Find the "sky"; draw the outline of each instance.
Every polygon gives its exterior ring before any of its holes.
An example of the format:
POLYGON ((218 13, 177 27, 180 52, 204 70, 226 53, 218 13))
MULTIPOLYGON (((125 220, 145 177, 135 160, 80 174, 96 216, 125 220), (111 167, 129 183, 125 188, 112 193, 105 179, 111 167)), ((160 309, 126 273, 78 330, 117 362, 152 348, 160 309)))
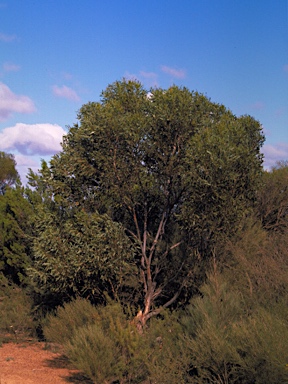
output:
POLYGON ((53 155, 61 150, 62 137, 77 120, 77 112, 82 105, 90 101, 99 101, 101 92, 110 84, 117 80, 137 78, 146 88, 155 87, 167 88, 172 85, 184 86, 204 94, 214 102, 223 104, 237 116, 249 114, 262 124, 266 140, 263 148, 265 169, 270 169, 278 160, 288 160, 288 0, 101 0, 0 0, 0 151, 14 154, 18 171, 24 184, 29 167, 36 172, 40 167, 41 159, 49 161, 53 155))

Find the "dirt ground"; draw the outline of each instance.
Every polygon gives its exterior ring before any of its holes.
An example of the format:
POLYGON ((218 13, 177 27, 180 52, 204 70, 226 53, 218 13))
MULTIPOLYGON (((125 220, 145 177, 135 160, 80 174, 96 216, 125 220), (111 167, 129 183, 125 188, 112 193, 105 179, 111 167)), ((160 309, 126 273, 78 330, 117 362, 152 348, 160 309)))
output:
POLYGON ((93 382, 86 378, 78 371, 73 368, 66 357, 62 354, 60 349, 56 346, 47 345, 44 343, 37 342, 31 343, 24 342, 22 343, 3 343, 0 349, 0 384, 57 384, 72 383, 93 384, 93 382))

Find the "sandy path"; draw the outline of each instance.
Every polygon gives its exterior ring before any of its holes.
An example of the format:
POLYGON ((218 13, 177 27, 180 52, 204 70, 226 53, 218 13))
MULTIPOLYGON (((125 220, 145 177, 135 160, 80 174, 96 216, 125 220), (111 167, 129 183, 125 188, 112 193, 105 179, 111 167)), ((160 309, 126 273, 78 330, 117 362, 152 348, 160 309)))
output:
POLYGON ((56 384, 71 383, 94 384, 89 380, 85 379, 77 370, 73 369, 65 357, 60 353, 54 353, 50 350, 44 350, 45 343, 36 343, 32 344, 22 343, 16 344, 9 343, 1 345, 0 350, 0 384, 56 384))

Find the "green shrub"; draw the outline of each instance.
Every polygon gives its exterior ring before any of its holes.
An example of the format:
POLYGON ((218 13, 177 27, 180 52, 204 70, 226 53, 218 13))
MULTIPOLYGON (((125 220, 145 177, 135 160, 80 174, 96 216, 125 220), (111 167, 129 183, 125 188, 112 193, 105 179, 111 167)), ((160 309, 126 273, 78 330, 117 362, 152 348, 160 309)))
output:
POLYGON ((24 337, 30 336, 35 334, 35 324, 33 320, 32 309, 32 301, 23 289, 13 284, 10 284, 6 278, 2 275, 0 275, 0 333, 3 334, 9 335, 17 341, 24 337))
POLYGON ((92 379, 96 382, 107 383, 114 379, 118 379, 122 382, 133 383, 139 382, 147 377, 147 371, 143 355, 145 352, 142 347, 142 336, 137 332, 136 328, 127 318, 120 304, 115 302, 111 302, 106 307, 97 307, 98 317, 93 325, 78 328, 73 337, 67 342, 64 345, 67 354, 78 368, 83 371, 92 379))
POLYGON ((70 340, 76 330, 86 325, 93 324, 99 316, 96 307, 91 304, 88 300, 79 298, 63 305, 63 307, 59 307, 55 313, 51 313, 47 315, 44 321, 43 328, 43 332, 46 339, 56 343, 63 344, 67 341, 70 340))
POLYGON ((119 377, 120 369, 119 356, 121 356, 120 349, 114 341, 104 333, 102 329, 96 324, 92 324, 79 328, 72 338, 65 343, 65 350, 71 361, 82 371, 96 383, 110 383, 115 378, 119 377))
POLYGON ((190 361, 187 357, 187 353, 185 343, 183 343, 183 329, 178 320, 179 316, 177 312, 173 313, 167 312, 159 318, 151 319, 148 327, 142 340, 145 347, 145 354, 144 359, 147 369, 149 378, 151 383, 164 384, 179 384, 186 383, 187 375, 190 361))
POLYGON ((87 300, 78 299, 60 308, 55 315, 47 316, 47 323, 44 327, 44 333, 47 339, 62 344, 68 357, 72 360, 76 367, 87 374, 91 379, 98 383, 107 383, 117 379, 122 383, 140 383, 149 378, 152 382, 163 383, 181 383, 180 377, 186 374, 182 360, 184 355, 182 350, 179 335, 181 328, 175 317, 166 314, 160 319, 153 319, 143 334, 139 334, 135 325, 124 312, 120 304, 116 302, 111 302, 106 306, 93 307, 87 300))
MULTIPOLYGON (((191 383, 228 384, 271 384, 288 383, 288 371, 286 365, 288 361, 287 345, 288 341, 288 333, 287 320, 260 306, 249 309, 239 290, 233 290, 233 286, 228 284, 222 275, 215 273, 210 278, 202 290, 203 296, 194 300, 189 310, 189 314, 183 321, 186 334, 185 344, 195 374, 191 379, 191 383)), ((277 313, 286 313, 281 308, 282 304, 279 304, 277 313)), ((273 311, 277 310, 274 304, 273 311)))
POLYGON ((276 312, 272 313, 263 308, 259 308, 258 311, 241 323, 234 327, 230 337, 233 341, 246 366, 246 377, 253 377, 257 384, 271 384, 288 383, 288 372, 287 368, 288 358, 287 346, 288 342, 288 324, 287 319, 281 319, 276 312))

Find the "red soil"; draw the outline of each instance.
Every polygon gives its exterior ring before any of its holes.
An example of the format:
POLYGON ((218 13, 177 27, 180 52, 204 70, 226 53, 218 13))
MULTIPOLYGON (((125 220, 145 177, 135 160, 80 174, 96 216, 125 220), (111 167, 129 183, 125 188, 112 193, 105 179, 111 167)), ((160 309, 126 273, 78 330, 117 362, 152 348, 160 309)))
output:
POLYGON ((66 358, 56 346, 51 346, 47 350, 47 344, 38 342, 32 343, 11 343, 3 344, 0 348, 0 384, 57 384, 72 383, 93 384, 93 382, 83 376, 79 371, 74 369, 66 358))

